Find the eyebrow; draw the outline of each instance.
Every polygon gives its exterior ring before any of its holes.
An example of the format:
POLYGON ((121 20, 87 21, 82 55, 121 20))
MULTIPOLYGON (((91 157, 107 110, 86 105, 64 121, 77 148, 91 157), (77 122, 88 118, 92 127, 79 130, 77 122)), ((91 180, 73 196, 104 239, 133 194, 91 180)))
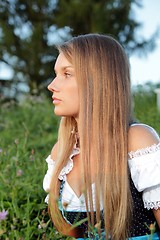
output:
POLYGON ((63 69, 69 68, 73 68, 73 66, 69 65, 62 68, 65 68, 63 69))
MULTIPOLYGON (((65 66, 60 69, 65 70, 68 68, 72 68, 73 70, 73 66, 69 65, 67 66, 65 66)), ((56 69, 54 68, 55 73, 56 71, 56 69)))

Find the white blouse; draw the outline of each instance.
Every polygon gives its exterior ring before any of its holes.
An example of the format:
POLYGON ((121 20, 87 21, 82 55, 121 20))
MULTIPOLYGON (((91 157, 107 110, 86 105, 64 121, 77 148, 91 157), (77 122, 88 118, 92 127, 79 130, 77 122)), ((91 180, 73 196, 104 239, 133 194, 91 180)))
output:
POLYGON ((159 143, 143 149, 138 150, 135 152, 130 152, 128 161, 132 179, 133 181, 135 186, 139 192, 143 191, 142 197, 143 196, 144 207, 148 209, 158 209, 160 206, 160 143, 159 143))
MULTIPOLYGON (((160 143, 143 149, 140 149, 135 152, 130 152, 128 155, 128 162, 132 180, 135 186, 139 192, 143 191, 142 196, 143 196, 144 208, 151 209, 158 209, 160 206, 160 143)), ((85 201, 84 194, 78 197, 70 186, 67 181, 67 174, 72 170, 73 166, 73 157, 79 153, 79 149, 74 148, 70 156, 66 165, 62 170, 58 178, 65 181, 65 183, 62 194, 62 205, 63 203, 67 204, 66 210, 69 211, 82 211, 80 212, 86 211, 85 201)), ((50 184, 55 164, 55 161, 52 160, 50 154, 46 160, 48 165, 48 169, 43 181, 43 187, 46 192, 49 192, 50 184)), ((92 186, 93 194, 95 194, 95 186, 93 183, 92 186)), ((48 203, 49 194, 44 201, 48 203)), ((102 202, 101 204, 101 209, 103 209, 102 202)), ((94 210, 95 208, 95 202, 94 204, 94 210)), ((94 195, 93 198, 94 200, 94 195)))

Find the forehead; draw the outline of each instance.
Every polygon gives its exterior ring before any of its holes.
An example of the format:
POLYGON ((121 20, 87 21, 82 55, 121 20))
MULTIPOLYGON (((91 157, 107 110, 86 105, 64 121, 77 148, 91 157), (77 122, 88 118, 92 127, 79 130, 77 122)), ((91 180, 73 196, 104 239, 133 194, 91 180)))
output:
POLYGON ((58 56, 55 63, 55 69, 64 68, 69 67, 73 67, 72 63, 68 60, 62 52, 58 55, 58 56))

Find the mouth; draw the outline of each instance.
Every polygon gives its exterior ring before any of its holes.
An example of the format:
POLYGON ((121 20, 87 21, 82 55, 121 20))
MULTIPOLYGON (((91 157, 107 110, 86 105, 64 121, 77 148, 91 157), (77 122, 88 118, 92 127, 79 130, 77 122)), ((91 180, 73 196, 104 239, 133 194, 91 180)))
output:
POLYGON ((57 104, 61 102, 61 100, 55 97, 52 97, 53 101, 53 104, 57 104))

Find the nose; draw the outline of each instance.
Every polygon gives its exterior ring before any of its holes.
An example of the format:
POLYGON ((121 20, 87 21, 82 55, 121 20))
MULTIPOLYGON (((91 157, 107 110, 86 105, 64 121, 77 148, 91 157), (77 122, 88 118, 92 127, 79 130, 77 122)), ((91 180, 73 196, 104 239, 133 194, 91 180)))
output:
POLYGON ((47 87, 49 91, 54 91, 53 88, 53 80, 47 87))
POLYGON ((55 80, 54 78, 50 84, 49 84, 47 88, 48 88, 49 91, 53 92, 58 91, 57 87, 55 85, 55 80))

